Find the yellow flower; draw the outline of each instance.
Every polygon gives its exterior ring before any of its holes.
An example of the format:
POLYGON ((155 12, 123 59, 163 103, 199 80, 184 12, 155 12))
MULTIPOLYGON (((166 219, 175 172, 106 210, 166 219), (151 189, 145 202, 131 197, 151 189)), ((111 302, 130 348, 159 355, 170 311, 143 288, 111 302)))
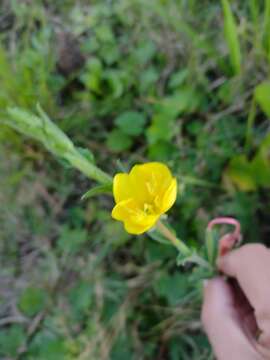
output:
POLYGON ((112 218, 123 222, 127 232, 131 234, 141 234, 153 227, 161 215, 168 211, 175 202, 177 193, 177 182, 166 165, 156 162, 152 162, 141 165, 135 165, 131 170, 129 174, 123 173, 116 174, 113 181, 113 193, 116 204, 112 211, 112 218))

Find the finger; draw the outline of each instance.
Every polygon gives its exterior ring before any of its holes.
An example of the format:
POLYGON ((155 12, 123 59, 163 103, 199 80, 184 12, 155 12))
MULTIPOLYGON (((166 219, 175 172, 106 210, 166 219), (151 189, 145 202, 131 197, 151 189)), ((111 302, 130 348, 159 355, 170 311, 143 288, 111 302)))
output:
POLYGON ((270 251, 262 245, 258 244, 250 244, 233 251, 218 260, 218 266, 221 271, 228 276, 236 278, 240 286, 254 310, 257 323, 261 333, 259 339, 259 343, 264 346, 270 347, 270 251))
POLYGON ((202 321, 210 342, 218 359, 219 360, 237 360, 241 359, 250 360, 261 360, 261 358, 258 354, 249 340, 241 326, 240 318, 234 306, 233 292, 229 284, 221 278, 217 278, 208 282, 204 291, 204 301, 202 311, 202 321))

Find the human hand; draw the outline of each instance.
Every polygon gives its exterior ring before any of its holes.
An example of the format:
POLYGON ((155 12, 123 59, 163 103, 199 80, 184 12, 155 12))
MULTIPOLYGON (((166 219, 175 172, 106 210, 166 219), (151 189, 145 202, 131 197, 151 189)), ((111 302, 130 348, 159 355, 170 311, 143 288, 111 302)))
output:
POLYGON ((256 244, 246 245, 223 256, 218 259, 218 267, 223 274, 229 277, 229 281, 221 277, 206 282, 204 293, 204 301, 202 311, 202 321, 205 329, 218 360, 261 360, 270 359, 270 250, 262 245, 256 244))

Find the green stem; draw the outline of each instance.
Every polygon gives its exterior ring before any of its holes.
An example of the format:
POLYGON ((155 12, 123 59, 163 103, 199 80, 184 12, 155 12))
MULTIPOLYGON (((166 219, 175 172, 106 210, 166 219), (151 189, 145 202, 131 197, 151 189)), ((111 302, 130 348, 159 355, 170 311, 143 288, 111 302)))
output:
POLYGON ((78 169, 89 178, 93 179, 102 184, 108 184, 112 183, 112 177, 107 174, 97 167, 89 162, 87 159, 82 156, 79 152, 75 151, 76 152, 69 153, 65 155, 66 160, 70 162, 74 167, 78 169))
POLYGON ((252 137, 252 130, 254 123, 256 115, 256 104, 255 97, 253 97, 250 108, 247 121, 246 137, 245 146, 246 153, 248 153, 250 149, 252 137))
POLYGON ((212 268, 210 264, 204 259, 195 252, 191 252, 187 245, 173 234, 170 229, 159 220, 156 225, 156 227, 160 232, 163 235, 169 240, 170 240, 173 245, 178 249, 180 253, 188 258, 189 258, 190 262, 192 262, 204 268, 207 268, 208 270, 212 270, 212 268))
POLYGON ((203 268, 205 268, 209 270, 213 270, 213 268, 210 264, 210 263, 205 260, 205 259, 198 255, 199 254, 193 253, 190 259, 190 260, 203 268))
POLYGON ((190 249, 186 246, 184 242, 178 238, 172 233, 168 227, 167 227, 159 220, 156 225, 157 228, 160 232, 163 235, 169 240, 170 240, 175 247, 184 255, 188 255, 187 256, 191 254, 190 249))

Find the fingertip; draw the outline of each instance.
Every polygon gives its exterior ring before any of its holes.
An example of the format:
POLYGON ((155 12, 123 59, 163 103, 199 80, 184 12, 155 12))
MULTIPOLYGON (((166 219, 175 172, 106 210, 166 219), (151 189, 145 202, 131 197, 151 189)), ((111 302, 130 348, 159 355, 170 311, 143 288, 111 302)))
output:
POLYGON ((259 265, 263 263, 268 263, 270 256, 270 251, 264 245, 260 244, 247 244, 237 249, 233 250, 225 255, 218 257, 216 264, 218 269, 223 273, 229 276, 233 277, 237 277, 237 275, 245 275, 246 268, 251 264, 257 264, 259 265))
POLYGON ((256 353, 243 330, 242 325, 239 321, 239 314, 235 306, 233 287, 222 277, 218 277, 207 281, 204 285, 204 298, 201 316, 201 318, 204 329, 207 334, 211 344, 218 359, 257 359, 256 353))
POLYGON ((236 252, 236 250, 233 252, 231 252, 223 256, 218 257, 216 264, 217 268, 224 274, 230 276, 234 276, 235 274, 235 267, 234 262, 236 261, 232 261, 236 252))
POLYGON ((226 287, 226 282, 224 278, 225 277, 219 276, 216 277, 211 279, 204 280, 204 286, 205 290, 210 291, 215 291, 217 289, 224 287, 224 284, 226 287))
POLYGON ((225 310, 231 305, 232 301, 232 295, 230 287, 222 277, 218 277, 207 281, 204 285, 204 297, 201 317, 203 325, 206 327, 212 320, 216 321, 216 319, 223 316, 225 310))
POLYGON ((229 286, 223 277, 219 276, 220 277, 217 277, 207 281, 207 282, 204 286, 204 292, 205 300, 214 301, 218 300, 222 302, 230 293, 230 289, 229 286))
POLYGON ((225 261, 226 263, 225 259, 226 255, 225 256, 219 257, 217 258, 216 263, 217 268, 221 271, 223 271, 224 265, 225 267, 225 261))

